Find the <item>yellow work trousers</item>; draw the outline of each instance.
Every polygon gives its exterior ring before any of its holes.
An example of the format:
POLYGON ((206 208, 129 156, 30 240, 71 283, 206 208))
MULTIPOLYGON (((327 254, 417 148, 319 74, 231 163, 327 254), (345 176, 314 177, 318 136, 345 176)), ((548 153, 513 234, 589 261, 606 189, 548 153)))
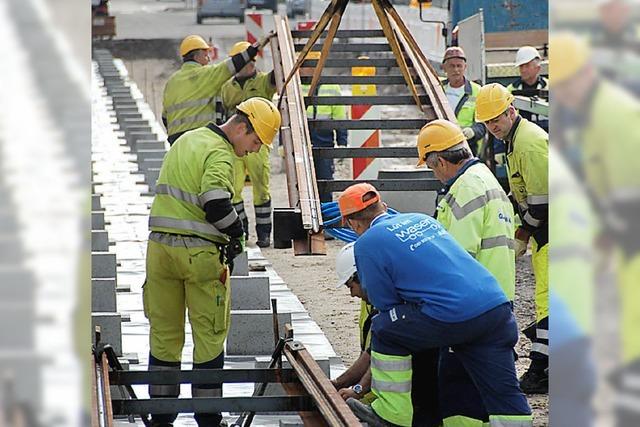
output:
POLYGON ((179 246, 181 237, 177 236, 175 247, 150 240, 148 244, 146 263, 147 280, 143 289, 144 312, 150 323, 150 352, 155 358, 168 362, 180 362, 185 336, 185 310, 187 308, 194 342, 193 363, 204 363, 214 359, 222 353, 224 341, 228 332, 230 317, 230 276, 225 265, 221 264, 219 250, 215 245, 196 247, 179 246))
POLYGON ((532 241, 532 266, 535 278, 535 292, 536 318, 538 322, 549 316, 548 273, 548 243, 541 248, 538 249, 538 245, 534 238, 532 241))

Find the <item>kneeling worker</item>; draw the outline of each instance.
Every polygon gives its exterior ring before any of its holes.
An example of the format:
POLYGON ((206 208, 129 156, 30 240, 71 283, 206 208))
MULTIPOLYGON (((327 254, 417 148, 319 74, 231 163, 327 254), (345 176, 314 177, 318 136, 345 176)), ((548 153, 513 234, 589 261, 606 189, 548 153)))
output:
MULTIPOLYGON (((372 319, 372 345, 371 351, 372 389, 377 398, 369 407, 353 398, 346 401, 356 415, 371 426, 412 426, 413 414, 411 401, 412 355, 435 347, 445 351, 452 349, 478 389, 488 413, 491 426, 517 425, 523 427, 532 425, 531 411, 516 377, 513 349, 518 337, 516 322, 508 299, 493 276, 458 244, 435 219, 423 214, 413 213, 390 215, 377 190, 368 183, 360 183, 347 188, 338 200, 342 216, 359 237, 355 244, 355 259, 363 291, 369 301, 381 312, 372 319)), ((444 383, 441 391, 446 394, 448 385, 444 383)))

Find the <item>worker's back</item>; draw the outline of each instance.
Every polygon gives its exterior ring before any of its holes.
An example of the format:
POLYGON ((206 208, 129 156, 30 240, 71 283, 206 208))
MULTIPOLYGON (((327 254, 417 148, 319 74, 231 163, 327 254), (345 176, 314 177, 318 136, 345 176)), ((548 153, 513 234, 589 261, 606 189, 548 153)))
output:
POLYGON ((215 198, 216 192, 229 198, 233 197, 233 174, 232 169, 234 153, 231 143, 222 135, 218 127, 216 132, 206 126, 183 134, 171 148, 164 159, 156 187, 156 195, 152 204, 149 223, 151 230, 164 232, 199 236, 212 241, 223 243, 228 241, 227 237, 205 219, 204 205, 208 199, 215 198))
POLYGON ((225 60, 219 64, 203 66, 193 61, 185 62, 181 68, 172 75, 165 86, 163 101, 163 116, 166 120, 167 132, 170 137, 205 125, 211 121, 217 123, 222 117, 222 111, 216 111, 216 102, 219 98, 222 86, 233 74, 229 67, 229 62, 225 60))
POLYGON ((372 304, 381 311, 387 311, 396 305, 406 302, 419 304, 422 313, 444 322, 458 322, 470 319, 508 301, 496 280, 483 266, 471 257, 435 219, 423 214, 404 214, 379 216, 356 242, 355 253, 357 268, 363 288, 372 304))

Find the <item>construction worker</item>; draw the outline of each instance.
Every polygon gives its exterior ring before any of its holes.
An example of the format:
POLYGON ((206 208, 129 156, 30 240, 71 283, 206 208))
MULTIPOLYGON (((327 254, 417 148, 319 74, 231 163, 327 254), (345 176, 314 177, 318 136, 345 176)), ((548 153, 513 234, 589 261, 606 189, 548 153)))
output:
MULTIPOLYGON (((355 398, 366 404, 370 404, 376 397, 371 391, 371 371, 370 367, 371 339, 371 324, 373 317, 379 313, 368 301, 359 280, 354 257, 354 241, 342 247, 336 258, 336 272, 338 276, 338 288, 345 286, 350 290, 351 297, 361 298, 361 306, 359 322, 361 354, 357 360, 342 374, 332 382, 343 399, 355 398)), ((413 356, 412 361, 412 387, 413 425, 417 427, 440 427, 442 421, 439 412, 437 372, 439 351, 435 348, 413 356)))
MULTIPOLYGON (((515 65, 519 68, 520 77, 506 87, 510 92, 519 91, 523 92, 522 95, 528 96, 526 92, 539 90, 548 89, 548 80, 540 75, 541 69, 541 57, 537 49, 531 46, 523 46, 516 53, 515 65)), ((539 117, 528 111, 521 111, 520 115, 530 121, 533 121, 548 132, 548 119, 539 117)))
MULTIPOLYGON (((478 159, 473 157, 467 145, 465 136, 457 125, 445 120, 438 119, 428 123, 419 133, 417 143, 419 159, 418 166, 426 164, 445 186, 441 193, 442 197, 436 209, 436 218, 455 240, 496 278, 508 300, 513 303, 515 291, 514 217, 513 208, 506 194, 489 168, 478 159)), ((440 362, 449 377, 441 375, 439 380, 449 383, 450 395, 441 396, 441 408, 444 426, 480 426, 489 419, 477 389, 462 366, 455 352, 443 352, 440 362), (455 398, 464 394, 465 400, 455 398)))
MULTIPOLYGON (((495 278, 451 237, 438 221, 426 215, 413 213, 390 215, 377 190, 367 182, 350 186, 342 193, 338 201, 342 218, 359 235, 354 247, 357 270, 364 295, 381 312, 372 319, 371 362, 373 392, 377 398, 370 407, 352 398, 346 401, 357 416, 371 426, 411 426, 413 419, 411 402, 412 354, 434 348, 446 351, 453 350, 480 392, 492 426, 518 425, 531 427, 532 421, 530 408, 518 385, 513 350, 518 334, 515 318, 508 300, 495 278)), ((448 383, 440 383, 440 391, 446 396, 448 383)))
POLYGON ((503 86, 495 82, 483 87, 478 94, 476 108, 476 121, 484 123, 490 133, 507 144, 507 164, 509 184, 512 196, 517 204, 521 225, 515 230, 515 240, 516 256, 522 256, 526 251, 529 240, 532 236, 532 262, 535 278, 536 312, 535 335, 531 334, 533 340, 530 354, 531 362, 528 370, 520 379, 521 388, 526 393, 546 393, 548 389, 548 235, 548 135, 543 129, 519 115, 512 103, 514 96, 503 86))
MULTIPOLYGON (((348 133, 346 129, 335 128, 327 130, 315 129, 311 126, 309 129, 312 146, 317 147, 334 147, 335 145, 347 147, 348 142, 348 133)), ((346 110, 344 105, 318 105, 314 104, 307 107, 307 117, 311 119, 318 119, 345 120, 347 117, 346 110)), ((333 180, 334 166, 333 159, 321 158, 314 158, 314 167, 317 180, 333 180)), ((341 90, 339 84, 322 84, 317 87, 315 96, 342 96, 341 90)), ((320 59, 321 53, 318 51, 310 51, 305 59, 316 60, 320 59)), ((319 193, 321 202, 332 202, 332 193, 319 193)), ((304 67, 299 70, 300 76, 311 76, 314 68, 304 67)), ((305 96, 309 95, 310 85, 302 84, 302 90, 305 96)))
POLYGON ((634 158, 640 138, 640 101, 627 90, 603 77, 592 63, 592 53, 589 45, 583 40, 569 33, 557 33, 552 39, 553 44, 551 70, 552 78, 550 82, 558 108, 568 111, 570 116, 584 118, 565 123, 560 131, 564 150, 578 176, 586 185, 601 228, 598 238, 603 264, 614 264, 620 307, 616 313, 619 317, 622 366, 613 374, 616 393, 614 397, 615 413, 618 426, 638 425, 640 418, 640 409, 636 403, 640 397, 640 390, 632 382, 640 373, 640 336, 637 331, 637 326, 640 322, 640 287, 637 282, 640 275, 640 231, 637 214, 640 203, 640 178, 637 171, 637 163, 634 158))
POLYGON ((164 90, 163 101, 162 120, 167 130, 169 145, 173 144, 177 138, 187 131, 203 126, 212 121, 218 124, 222 122, 222 104, 218 101, 222 85, 256 56, 260 48, 266 44, 268 37, 250 46, 245 50, 215 65, 209 65, 211 47, 203 38, 197 35, 190 35, 185 38, 180 45, 179 52, 183 62, 181 68, 172 75, 167 82, 164 90))
MULTIPOLYGON (((271 102, 261 98, 252 98, 237 105, 237 113, 219 127, 211 122, 205 126, 186 133, 176 141, 168 152, 162 165, 149 218, 150 233, 146 261, 147 278, 143 291, 144 311, 150 323, 150 341, 149 370, 179 370, 184 341, 185 307, 188 311, 194 343, 193 369, 223 368, 224 358, 223 345, 229 327, 230 305, 230 273, 228 267, 234 257, 243 251, 244 244, 242 223, 232 206, 234 156, 240 156, 259 151, 262 145, 270 145, 281 123, 280 113, 271 102)), ((150 397, 179 397, 179 385, 149 385, 150 397)), ((210 397, 221 396, 221 384, 194 385, 192 389, 192 397, 210 397)), ((222 418, 218 413, 196 413, 195 418, 199 426, 217 426, 222 418)), ((156 426, 170 426, 178 414, 162 415, 151 415, 156 426)))
MULTIPOLYGON (((237 159, 234 166, 235 172, 234 198, 232 202, 235 209, 242 221, 247 238, 249 230, 248 218, 245 211, 242 193, 247 173, 250 177, 253 189, 253 200, 256 222, 257 246, 262 247, 270 247, 270 237, 272 226, 271 218, 270 173, 270 149, 264 144, 260 151, 237 159)), ((255 61, 249 61, 235 76, 223 85, 221 95, 225 114, 228 118, 235 113, 236 106, 247 99, 254 97, 260 97, 271 100, 276 91, 274 73, 256 72, 255 61)), ((246 41, 242 41, 235 44, 229 52, 230 58, 248 49, 252 45, 246 41)))
POLYGON ((478 155, 486 130, 483 125, 475 122, 475 107, 477 94, 481 86, 467 79, 465 75, 467 67, 466 57, 463 49, 457 46, 450 46, 445 52, 442 63, 442 68, 446 74, 446 78, 443 82, 445 93, 450 105, 453 109, 458 123, 462 129, 465 136, 474 155, 478 155))

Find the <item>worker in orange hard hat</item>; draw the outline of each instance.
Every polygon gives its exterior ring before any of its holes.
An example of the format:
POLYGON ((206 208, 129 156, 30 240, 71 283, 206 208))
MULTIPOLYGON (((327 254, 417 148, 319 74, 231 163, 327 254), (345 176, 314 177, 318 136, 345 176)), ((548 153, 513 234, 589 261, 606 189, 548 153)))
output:
MULTIPOLYGON (((359 236, 354 245, 354 256, 363 294, 381 312, 372 319, 371 363, 372 389, 377 398, 370 406, 352 398, 346 402, 361 420, 373 426, 410 426, 414 423, 411 399, 412 355, 434 348, 440 349, 440 353, 453 351, 480 392, 492 425, 532 426, 531 410, 519 387, 512 350, 517 341, 517 327, 509 300, 493 275, 460 246, 438 221, 424 214, 410 213, 390 215, 376 188, 366 182, 349 186, 339 197, 338 203, 343 219, 359 236)), ((440 382, 441 391, 446 394, 451 384, 440 382)))
MULTIPOLYGON (((270 173, 270 148, 264 145, 260 151, 237 159, 234 166, 235 174, 234 183, 235 191, 234 198, 232 202, 236 211, 242 220, 247 238, 249 234, 249 222, 245 209, 242 191, 248 174, 251 181, 253 193, 253 202, 256 222, 255 227, 257 237, 256 244, 260 247, 270 247, 270 236, 272 227, 271 216, 270 173)), ((268 73, 256 70, 255 61, 251 61, 222 86, 221 94, 225 115, 229 117, 234 114, 237 105, 246 100, 255 97, 271 100, 276 92, 274 71, 268 73)), ((246 41, 241 41, 234 44, 229 53, 229 58, 246 50, 251 44, 246 41)))
POLYGON ((269 36, 249 46, 243 51, 214 65, 209 65, 211 47, 200 35, 189 35, 180 43, 179 52, 183 62, 181 68, 172 75, 167 82, 164 89, 162 119, 167 131, 169 144, 173 144, 176 139, 185 132, 206 125, 209 121, 221 125, 223 117, 222 105, 220 101, 220 92, 223 84, 256 56, 261 48, 268 42, 269 36))
POLYGON ((467 79, 465 75, 467 67, 467 61, 465 53, 461 47, 452 46, 446 49, 442 62, 442 68, 446 74, 446 78, 443 82, 445 94, 467 141, 474 155, 478 154, 483 139, 486 133, 486 129, 482 124, 475 121, 475 102, 480 85, 467 79))

